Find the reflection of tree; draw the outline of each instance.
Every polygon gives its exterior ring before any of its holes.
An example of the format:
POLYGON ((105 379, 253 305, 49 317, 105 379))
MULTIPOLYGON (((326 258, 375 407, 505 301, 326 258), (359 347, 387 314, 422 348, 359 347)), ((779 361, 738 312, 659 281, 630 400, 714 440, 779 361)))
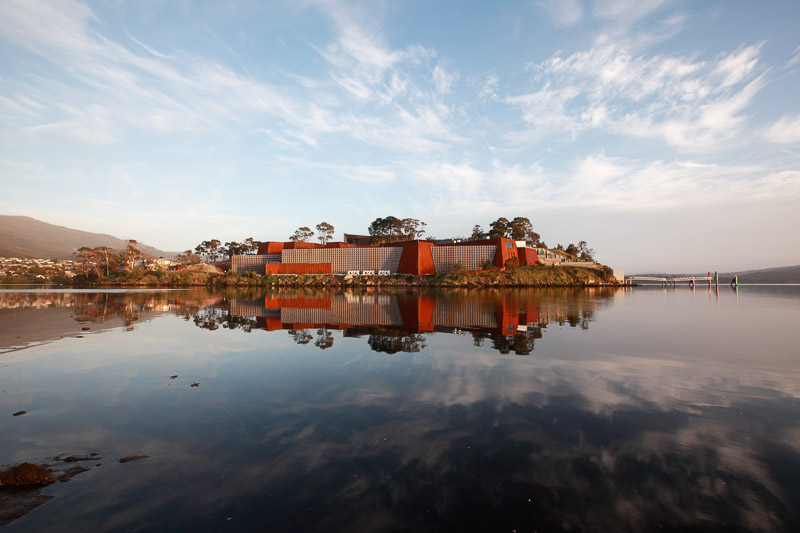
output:
POLYGON ((535 339, 542 338, 542 331, 540 326, 528 326, 527 332, 519 332, 512 336, 496 336, 492 337, 492 347, 503 354, 507 354, 513 351, 516 355, 529 355, 534 349, 535 339))
POLYGON ((257 321, 254 317, 238 316, 228 314, 227 317, 227 323, 222 326, 231 330, 240 329, 245 332, 250 333, 253 329, 257 329, 258 325, 257 321))
POLYGON ((332 333, 325 328, 316 330, 318 336, 315 341, 314 345, 324 350, 333 346, 334 341, 332 333))
POLYGON ((197 309, 193 317, 193 321, 195 325, 201 328, 213 331, 218 329, 222 325, 227 323, 229 316, 224 310, 212 307, 203 308, 197 309))
POLYGON ((480 332, 472 332, 473 340, 473 345, 477 347, 483 347, 485 339, 489 337, 488 333, 480 332))
POLYGON ((288 330, 289 335, 293 337, 294 342, 297 344, 308 344, 314 337, 309 333, 307 329, 300 329, 296 330, 288 330))
POLYGON ((393 354, 399 352, 420 352, 425 346, 426 337, 421 334, 410 333, 383 329, 380 329, 370 334, 368 341, 369 346, 373 351, 393 354))

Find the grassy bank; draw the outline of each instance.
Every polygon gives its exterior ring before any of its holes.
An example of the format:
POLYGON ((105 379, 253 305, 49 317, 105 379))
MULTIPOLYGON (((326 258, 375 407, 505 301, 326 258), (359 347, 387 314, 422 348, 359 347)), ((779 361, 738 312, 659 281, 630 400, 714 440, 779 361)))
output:
POLYGON ((135 271, 116 275, 100 280, 76 280, 71 284, 78 286, 188 287, 195 286, 230 287, 285 286, 332 287, 347 286, 387 286, 450 287, 567 287, 612 285, 616 284, 609 268, 596 269, 577 267, 529 266, 501 271, 455 272, 422 276, 405 275, 383 276, 345 276, 326 274, 260 276, 254 273, 238 274, 231 272, 220 274, 196 272, 135 271))

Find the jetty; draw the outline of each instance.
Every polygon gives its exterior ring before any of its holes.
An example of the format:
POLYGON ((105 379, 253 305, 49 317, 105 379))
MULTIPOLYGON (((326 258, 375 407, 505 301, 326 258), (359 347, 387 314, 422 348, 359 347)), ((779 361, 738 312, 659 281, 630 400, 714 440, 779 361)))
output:
MULTIPOLYGON (((690 287, 695 287, 698 282, 707 281, 709 289, 713 283, 718 289, 719 283, 719 275, 717 271, 712 274, 709 270, 707 276, 666 276, 662 277, 656 276, 625 276, 625 284, 637 281, 653 281, 660 282, 663 287, 676 287, 678 283, 687 282, 690 287)), ((731 284, 732 288, 738 286, 738 275, 732 279, 731 284)))

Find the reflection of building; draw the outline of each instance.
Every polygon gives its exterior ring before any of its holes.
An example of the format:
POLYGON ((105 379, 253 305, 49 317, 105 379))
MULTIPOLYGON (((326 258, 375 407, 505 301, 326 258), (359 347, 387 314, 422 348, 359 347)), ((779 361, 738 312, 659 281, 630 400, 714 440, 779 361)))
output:
MULTIPOLYGON (((305 274, 325 273, 342 274, 354 273, 382 274, 395 273, 419 275, 450 272, 457 263, 471 271, 483 269, 488 263, 501 270, 509 260, 515 259, 519 265, 532 265, 538 263, 537 249, 525 247, 524 242, 501 238, 474 241, 455 242, 438 245, 428 241, 407 241, 383 244, 378 246, 366 246, 339 242, 323 244, 296 242, 265 242, 260 245, 257 255, 232 257, 231 269, 236 272, 252 271, 261 274, 305 274)), ((350 241, 361 242, 352 235, 350 241)))
POLYGON ((344 330, 362 327, 381 327, 415 333, 460 330, 509 335, 525 330, 527 325, 539 321, 538 300, 520 299, 507 292, 482 298, 466 297, 462 298, 456 297, 437 299, 432 296, 416 294, 392 296, 384 295, 338 295, 321 298, 265 296, 265 300, 249 300, 233 299, 230 304, 230 315, 256 317, 258 326, 267 330, 332 329, 344 330))

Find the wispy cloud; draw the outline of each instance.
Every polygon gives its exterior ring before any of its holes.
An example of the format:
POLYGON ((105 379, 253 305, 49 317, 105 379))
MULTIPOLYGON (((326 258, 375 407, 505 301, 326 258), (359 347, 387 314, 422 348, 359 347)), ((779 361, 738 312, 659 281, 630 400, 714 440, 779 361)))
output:
POLYGON ((0 98, 0 114, 27 124, 31 133, 64 134, 69 138, 104 143, 114 142, 124 125, 155 132, 237 130, 243 127, 270 132, 269 138, 285 147, 319 147, 328 138, 344 135, 355 141, 399 151, 424 152, 439 150, 461 139, 449 126, 450 110, 440 99, 450 92, 459 75, 439 64, 431 68, 427 63, 436 53, 415 44, 398 51, 387 46, 379 29, 364 19, 364 15, 350 6, 324 4, 338 31, 336 39, 318 50, 329 66, 327 81, 304 76, 288 77, 299 85, 297 90, 250 77, 215 61, 185 52, 161 51, 134 38, 130 48, 102 34, 92 11, 84 4, 73 0, 58 4, 33 0, 22 2, 8 1, 0 5, 0 33, 8 40, 58 65, 65 77, 64 90, 58 94, 37 92, 26 85, 0 98), (91 113, 82 110, 91 101, 91 113), (430 87, 418 86, 427 78, 430 87))
POLYGON ((800 144, 800 115, 783 117, 766 129, 764 136, 771 141, 780 144, 800 144))
POLYGON ((520 109, 522 118, 530 127, 513 135, 516 139, 542 135, 543 128, 572 134, 593 128, 640 137, 659 137, 671 145, 683 151, 703 152, 715 149, 723 142, 739 134, 746 118, 743 113, 766 82, 757 67, 761 45, 747 46, 719 57, 714 61, 703 61, 693 57, 645 56, 611 42, 602 36, 592 48, 563 57, 557 54, 543 63, 528 66, 538 90, 529 93, 508 97, 505 102, 520 109))
POLYGON ((576 24, 583 18, 584 14, 583 4, 581 0, 542 0, 534 2, 534 5, 545 10, 556 25, 561 26, 570 26, 576 24))
POLYGON ((479 98, 497 98, 497 93, 499 82, 499 77, 495 74, 489 74, 486 78, 484 84, 482 88, 478 94, 479 98))
POLYGON ((608 19, 627 24, 631 24, 640 20, 654 12, 667 3, 667 0, 595 0, 594 13, 598 18, 608 19))

